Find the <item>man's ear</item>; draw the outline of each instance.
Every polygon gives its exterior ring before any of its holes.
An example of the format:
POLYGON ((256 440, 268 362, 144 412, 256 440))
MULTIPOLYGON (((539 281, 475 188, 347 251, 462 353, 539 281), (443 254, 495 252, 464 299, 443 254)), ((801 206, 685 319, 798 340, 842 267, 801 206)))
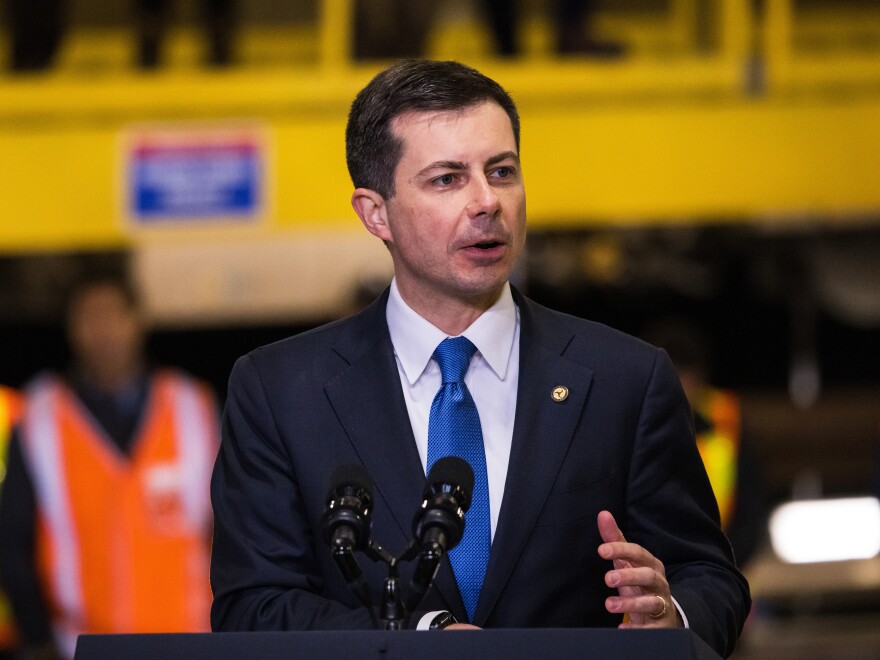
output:
POLYGON ((384 198, 374 190, 363 188, 357 188, 352 195, 351 202, 352 206, 366 228, 370 233, 384 241, 388 241, 392 239, 387 220, 387 206, 384 198))

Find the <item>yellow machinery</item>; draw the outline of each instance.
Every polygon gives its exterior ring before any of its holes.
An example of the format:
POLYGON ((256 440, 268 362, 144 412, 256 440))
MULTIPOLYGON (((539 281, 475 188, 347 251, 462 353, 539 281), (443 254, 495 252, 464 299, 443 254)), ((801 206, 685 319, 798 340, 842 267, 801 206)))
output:
MULTIPOLYGON (((485 28, 471 15, 462 20, 441 16, 432 35, 429 55, 464 60, 498 79, 512 92, 523 114, 523 157, 532 226, 549 228, 602 224, 789 221, 853 222, 880 215, 880 10, 865 4, 846 12, 831 1, 824 10, 794 12, 792 0, 766 0, 762 15, 753 15, 750 0, 718 0, 713 5, 715 47, 702 52, 694 41, 697 0, 670 0, 664 12, 645 17, 620 11, 599 16, 602 27, 632 44, 628 56, 612 62, 550 56, 546 46, 549 26, 534 15, 528 20, 525 56, 511 62, 491 57, 485 28), (810 44, 846 39, 847 30, 857 30, 868 49, 809 49, 810 44)), ((348 201, 351 188, 344 165, 343 129, 351 97, 383 63, 358 64, 351 60, 352 0, 323 0, 315 26, 290 26, 288 35, 307 56, 259 66, 246 62, 226 70, 208 71, 187 63, 187 34, 177 37, 178 64, 156 73, 141 73, 124 66, 94 67, 95 58, 125 47, 117 35, 73 35, 56 69, 41 75, 0 77, 0 252, 128 247, 169 233, 132 224, 124 190, 131 140, 145 131, 222 130, 243 126, 252 131, 264 162, 264 199, 258 215, 243 230, 238 223, 204 221, 194 228, 171 229, 171 237, 265 235, 294 230, 322 234, 357 230, 348 201)), ((242 34, 243 53, 272 37, 284 41, 277 30, 242 34)))

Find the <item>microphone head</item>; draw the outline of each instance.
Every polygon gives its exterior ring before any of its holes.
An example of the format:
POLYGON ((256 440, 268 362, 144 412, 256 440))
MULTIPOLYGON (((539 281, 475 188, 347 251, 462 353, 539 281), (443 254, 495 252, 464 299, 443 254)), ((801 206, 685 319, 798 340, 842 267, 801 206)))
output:
POLYGON ((413 530, 416 539, 421 543, 427 543, 432 539, 440 544, 444 551, 450 550, 462 539, 465 523, 464 515, 470 506, 474 483, 473 469, 464 459, 454 456, 448 456, 437 460, 432 466, 427 477, 421 506, 414 517, 413 530))
POLYGON ((440 492, 450 493, 457 501, 459 506, 465 511, 469 508, 474 486, 474 471, 467 461, 457 456, 447 456, 436 461, 431 468, 427 476, 424 495, 427 498, 440 492))
POLYGON ((329 480, 328 498, 333 496, 342 490, 359 491, 363 491, 371 497, 373 488, 372 480, 368 472, 361 464, 355 463, 351 463, 338 466, 333 471, 329 480))
POLYGON ((355 549, 363 548, 368 542, 371 524, 372 504, 372 480, 364 467, 359 464, 346 464, 336 468, 331 476, 322 523, 324 539, 330 546, 342 542, 350 542, 355 549))

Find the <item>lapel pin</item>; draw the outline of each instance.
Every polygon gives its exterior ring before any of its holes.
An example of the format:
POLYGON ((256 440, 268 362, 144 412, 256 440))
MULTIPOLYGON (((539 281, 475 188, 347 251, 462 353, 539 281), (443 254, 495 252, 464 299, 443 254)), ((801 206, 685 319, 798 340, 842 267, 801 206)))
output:
POLYGON ((568 388, 560 385, 554 388, 551 393, 551 397, 555 402, 560 403, 564 401, 568 398, 569 392, 568 388))

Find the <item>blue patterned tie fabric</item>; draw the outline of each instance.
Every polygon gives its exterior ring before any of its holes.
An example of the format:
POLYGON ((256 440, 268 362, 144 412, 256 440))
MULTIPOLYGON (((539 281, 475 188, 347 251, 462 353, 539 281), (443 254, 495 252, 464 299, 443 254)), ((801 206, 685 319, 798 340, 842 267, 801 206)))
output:
POLYGON ((440 457, 457 456, 468 462, 474 471, 475 480, 471 506, 466 513, 464 537, 458 545, 448 553, 469 619, 473 620, 485 573, 491 544, 489 499, 486 461, 479 415, 473 399, 464 382, 464 377, 477 347, 465 337, 446 338, 435 350, 433 357, 440 367, 443 382, 431 405, 428 434, 427 472, 440 457))

